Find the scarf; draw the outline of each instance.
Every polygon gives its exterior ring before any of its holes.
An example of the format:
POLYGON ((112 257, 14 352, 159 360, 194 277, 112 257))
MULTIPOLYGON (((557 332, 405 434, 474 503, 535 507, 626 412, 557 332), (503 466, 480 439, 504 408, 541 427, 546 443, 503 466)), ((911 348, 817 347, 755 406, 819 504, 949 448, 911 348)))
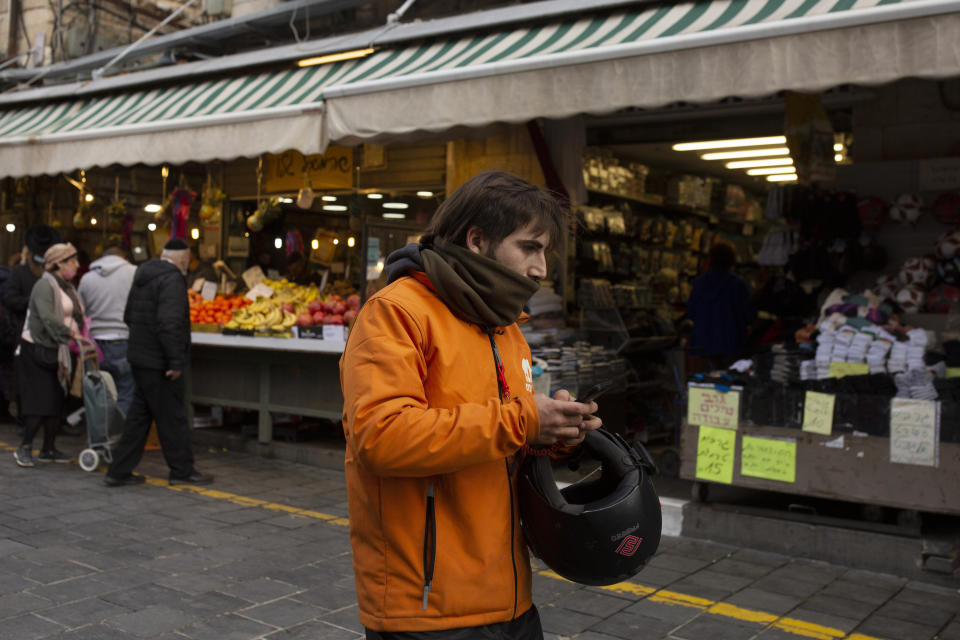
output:
MULTIPOLYGON (((68 343, 62 343, 58 345, 58 380, 65 393, 69 390, 71 384, 72 362, 68 343)), ((41 277, 50 284, 53 289, 54 295, 54 312, 56 317, 63 323, 63 308, 60 293, 61 287, 56 277, 46 270, 41 277)), ((80 308, 75 296, 71 295, 76 310, 80 308)))
POLYGON ((387 264, 389 281, 397 279, 411 269, 424 270, 437 294, 456 316, 468 322, 479 325, 488 331, 513 324, 520 317, 524 306, 539 287, 537 282, 502 265, 497 261, 441 239, 434 239, 431 243, 423 245, 412 244, 388 256, 387 264))

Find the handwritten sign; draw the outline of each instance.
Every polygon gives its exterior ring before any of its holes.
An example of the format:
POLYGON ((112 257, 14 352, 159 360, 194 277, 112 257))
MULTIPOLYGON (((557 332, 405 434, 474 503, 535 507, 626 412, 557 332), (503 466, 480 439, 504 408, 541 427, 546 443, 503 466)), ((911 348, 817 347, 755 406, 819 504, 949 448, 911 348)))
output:
POLYGON ((696 478, 728 484, 732 484, 737 432, 733 430, 708 426, 700 426, 699 430, 696 465, 696 478))
POLYGON ((750 436, 743 436, 741 450, 741 475, 754 477, 789 483, 795 482, 796 476, 796 440, 789 438, 773 438, 750 436))
POLYGON ((895 463, 910 464, 925 466, 938 466, 939 423, 939 402, 904 398, 892 398, 891 403, 890 434, 890 461, 895 463))
POLYGON ((829 369, 829 377, 834 378, 840 378, 848 376, 867 375, 870 373, 868 363, 848 362, 831 362, 829 369))
POLYGON ((804 415, 802 429, 804 431, 826 435, 831 435, 835 403, 835 395, 809 391, 805 394, 804 409, 804 415))
POLYGON ((354 162, 353 161, 353 148, 341 147, 331 145, 321 154, 305 156, 298 151, 288 151, 278 155, 267 154, 264 170, 264 191, 268 193, 285 192, 295 192, 304 186, 305 180, 309 180, 312 189, 348 189, 353 187, 354 162))
POLYGON ((721 392, 712 387, 700 387, 690 386, 688 390, 689 394, 688 411, 688 423, 692 425, 717 427, 733 429, 738 427, 740 391, 721 392))

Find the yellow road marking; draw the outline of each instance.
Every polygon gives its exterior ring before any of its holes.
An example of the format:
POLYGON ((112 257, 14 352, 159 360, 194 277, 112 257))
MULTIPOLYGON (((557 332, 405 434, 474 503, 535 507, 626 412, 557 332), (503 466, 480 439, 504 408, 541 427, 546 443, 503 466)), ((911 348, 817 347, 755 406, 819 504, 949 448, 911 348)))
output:
MULTIPOLYGON (((690 595, 629 582, 622 582, 600 588, 609 591, 643 597, 652 601, 670 605, 693 608, 713 614, 748 622, 766 624, 791 634, 818 640, 882 640, 875 637, 857 633, 848 635, 838 629, 749 609, 690 595)), ((147 484, 175 491, 195 494, 248 507, 256 507, 319 520, 338 526, 349 526, 349 519, 324 513, 266 501, 217 490, 189 485, 170 485, 166 479, 147 476, 147 484)), ((559 580, 567 580, 551 570, 540 570, 538 575, 559 580)), ((11 451, 17 448, 0 441, 0 448, 11 451)))
MULTIPOLYGON (((608 591, 644 597, 648 600, 676 606, 681 606, 696 609, 717 615, 748 622, 765 624, 791 634, 821 640, 882 640, 875 637, 857 633, 847 634, 840 630, 821 625, 744 608, 734 605, 671 591, 628 582, 623 582, 598 588, 608 591)), ((539 570, 538 574, 552 579, 567 580, 551 570, 539 570)))

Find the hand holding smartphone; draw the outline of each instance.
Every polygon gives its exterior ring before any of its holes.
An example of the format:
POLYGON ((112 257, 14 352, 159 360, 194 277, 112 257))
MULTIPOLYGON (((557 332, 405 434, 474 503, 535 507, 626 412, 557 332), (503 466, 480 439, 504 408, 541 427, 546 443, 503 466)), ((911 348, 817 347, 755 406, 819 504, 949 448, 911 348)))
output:
POLYGON ((594 385, 581 396, 576 398, 576 402, 588 403, 598 398, 610 389, 613 384, 613 380, 607 380, 594 385))

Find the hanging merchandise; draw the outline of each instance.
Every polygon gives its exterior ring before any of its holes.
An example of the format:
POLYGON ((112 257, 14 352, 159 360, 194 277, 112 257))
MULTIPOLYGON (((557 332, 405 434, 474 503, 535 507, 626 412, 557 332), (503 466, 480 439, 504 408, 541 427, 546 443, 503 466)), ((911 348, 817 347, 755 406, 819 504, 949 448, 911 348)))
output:
POLYGON ((181 177, 181 186, 175 187, 170 197, 171 207, 171 238, 177 238, 186 239, 188 231, 188 223, 191 206, 197 195, 183 185, 184 181, 181 177))
POLYGON ((247 226, 251 231, 258 232, 262 231, 264 227, 275 220, 282 212, 278 198, 261 199, 261 188, 263 177, 263 164, 262 157, 259 157, 256 175, 257 179, 257 201, 258 205, 256 211, 247 218, 246 222, 247 226))
POLYGON ((906 260, 903 264, 898 276, 901 284, 905 286, 916 286, 925 290, 933 284, 936 274, 936 261, 931 257, 914 257, 906 260))
POLYGON ((943 260, 951 259, 960 255, 960 231, 951 231, 941 236, 938 241, 936 251, 937 257, 943 260))
POLYGON ((291 229, 287 231, 285 239, 285 248, 286 256, 289 257, 292 253, 296 252, 302 255, 304 250, 304 242, 301 234, 298 229, 291 229))
POLYGON ((833 127, 818 94, 806 94, 788 91, 785 95, 786 113, 785 131, 788 145, 800 184, 811 184, 834 180, 836 176, 833 127))
POLYGON ((905 193, 898 196, 891 207, 889 213, 891 219, 898 222, 915 225, 922 213, 923 202, 920 196, 908 193, 905 193))
POLYGON ((206 180, 202 196, 202 204, 199 211, 199 215, 202 221, 209 223, 216 223, 220 221, 222 210, 222 204, 226 200, 226 196, 220 188, 213 186, 210 172, 208 171, 206 180))
POLYGON ((165 164, 161 169, 162 185, 160 202, 162 202, 161 209, 154 214, 154 221, 158 227, 167 227, 170 223, 170 202, 167 198, 167 179, 169 175, 169 169, 165 164))
POLYGON ((795 243, 794 232, 788 229, 781 230, 772 230, 767 233, 764 239, 762 247, 757 257, 758 264, 765 266, 784 266, 788 263, 790 255, 794 252, 795 243))
POLYGON ((92 202, 87 200, 86 181, 85 170, 80 170, 80 182, 67 178, 73 185, 79 189, 78 200, 78 207, 73 217, 72 221, 74 228, 84 228, 88 225, 90 214, 92 210, 92 202))
POLYGON ((312 186, 307 169, 307 164, 305 161, 303 174, 304 180, 304 184, 299 191, 296 202, 297 206, 302 209, 310 209, 314 199, 314 194, 312 188, 312 186))

